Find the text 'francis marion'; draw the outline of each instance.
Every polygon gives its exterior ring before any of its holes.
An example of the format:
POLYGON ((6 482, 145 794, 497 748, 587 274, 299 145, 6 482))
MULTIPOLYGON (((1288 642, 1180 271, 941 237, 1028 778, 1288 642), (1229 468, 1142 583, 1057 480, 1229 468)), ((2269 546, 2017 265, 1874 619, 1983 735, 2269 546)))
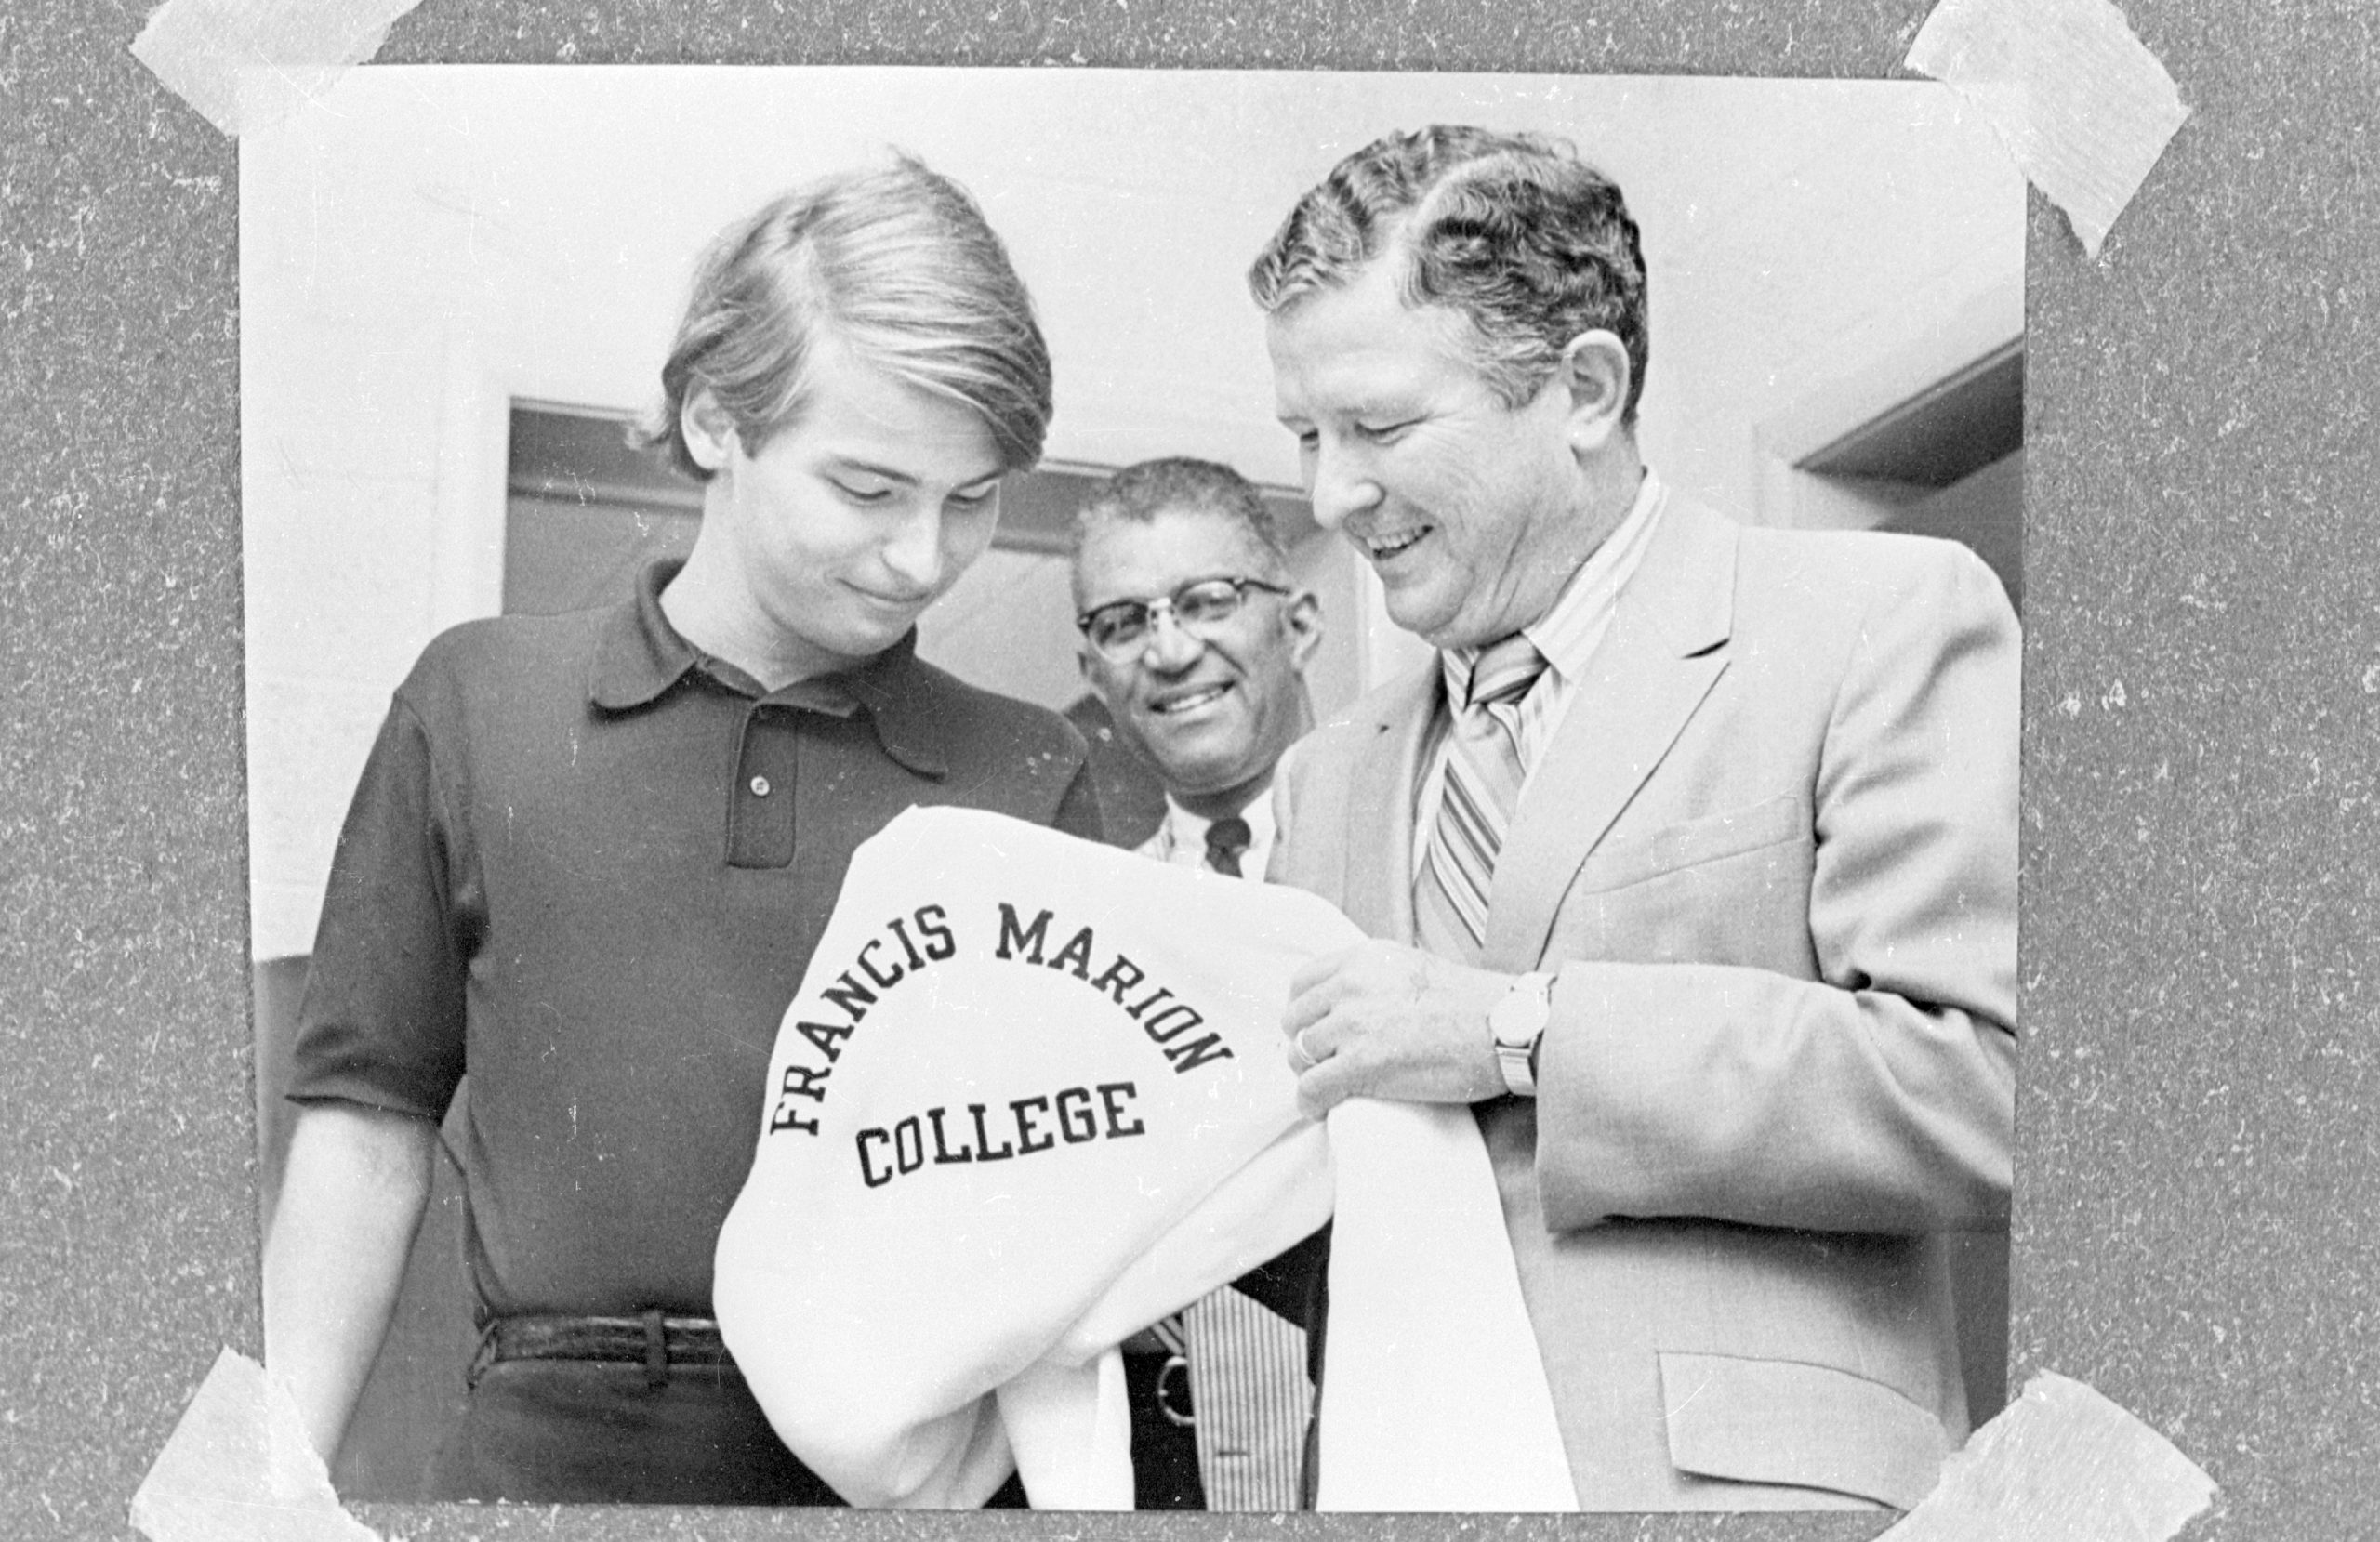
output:
MULTIPOLYGON (((817 1021, 796 1018, 795 1030, 818 1050, 824 1064, 793 1063, 787 1066, 769 1124, 769 1135, 791 1131, 815 1136, 820 1128, 814 1111, 805 1111, 801 1103, 823 1103, 842 1046, 883 995, 931 967, 958 957, 962 946, 944 906, 927 903, 908 916, 892 918, 858 949, 852 964, 818 994, 848 1021, 817 1021)), ((1234 1055, 1216 1032, 1192 1036, 1206 1021, 1204 1014, 1178 997, 1170 988, 1152 983, 1142 968, 1118 950, 1101 951, 1091 927, 1081 926, 1051 951, 1052 912, 1043 907, 1025 922, 1011 903, 999 902, 998 918, 979 934, 993 939, 989 958, 1067 973, 1113 1000, 1120 1014, 1160 1048, 1177 1075, 1234 1055)), ((1100 1089, 1113 1111, 1114 1097, 1133 1095, 1130 1083, 1100 1089)), ((863 1142, 862 1160, 873 1182, 878 1176, 863 1142)), ((1052 1142, 1027 1140, 1022 1150, 1045 1151, 1052 1142)), ((1137 1124, 1112 1133, 1138 1133, 1137 1124)), ((1072 1122, 1064 1127, 1071 1142, 1072 1122)))

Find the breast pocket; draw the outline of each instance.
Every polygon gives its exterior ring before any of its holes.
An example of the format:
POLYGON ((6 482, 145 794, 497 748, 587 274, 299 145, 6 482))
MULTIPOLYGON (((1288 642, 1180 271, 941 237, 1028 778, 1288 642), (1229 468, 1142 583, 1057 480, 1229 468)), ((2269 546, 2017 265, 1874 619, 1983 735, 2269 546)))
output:
POLYGON ((1801 797, 1784 795, 1611 841, 1589 858, 1557 912, 1552 951, 1562 956, 1631 962, 1687 962, 1745 965, 1810 978, 1816 962, 1808 933, 1808 894, 1815 845, 1808 805, 1801 797))

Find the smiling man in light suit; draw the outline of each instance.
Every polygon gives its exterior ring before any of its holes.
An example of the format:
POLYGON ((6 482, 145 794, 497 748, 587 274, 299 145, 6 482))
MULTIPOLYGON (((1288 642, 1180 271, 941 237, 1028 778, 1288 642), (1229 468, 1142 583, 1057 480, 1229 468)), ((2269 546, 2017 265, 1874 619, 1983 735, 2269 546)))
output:
POLYGON ((1280 420, 1300 437, 1317 520, 1346 536, 1379 573, 1392 619, 1438 648, 1437 659, 1294 748, 1277 776, 1275 876, 1334 901, 1377 940, 1304 971, 1284 1022, 1310 1111, 1353 1096, 1472 1104, 1492 1164, 1525 1303, 1580 1503, 1604 1510, 1911 1506, 1967 1430, 1943 1233, 2005 1225, 2014 1115, 2017 625, 1994 575, 1961 546, 1916 538, 1748 529, 1667 490, 1639 457, 1633 425, 1647 362, 1644 260, 1620 191, 1557 140, 1441 127, 1383 139, 1351 156, 1300 202, 1250 274, 1268 327, 1280 420))

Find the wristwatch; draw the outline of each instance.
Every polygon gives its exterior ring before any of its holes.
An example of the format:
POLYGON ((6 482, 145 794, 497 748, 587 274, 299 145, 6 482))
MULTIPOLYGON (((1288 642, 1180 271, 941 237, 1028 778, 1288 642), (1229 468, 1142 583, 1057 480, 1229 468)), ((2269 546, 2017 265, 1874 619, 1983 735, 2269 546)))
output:
POLYGON ((1537 1092, 1535 1064, 1538 1046, 1550 1014, 1553 976, 1542 971, 1521 974, 1488 1014, 1488 1026, 1506 1087, 1514 1096, 1534 1097, 1537 1092))

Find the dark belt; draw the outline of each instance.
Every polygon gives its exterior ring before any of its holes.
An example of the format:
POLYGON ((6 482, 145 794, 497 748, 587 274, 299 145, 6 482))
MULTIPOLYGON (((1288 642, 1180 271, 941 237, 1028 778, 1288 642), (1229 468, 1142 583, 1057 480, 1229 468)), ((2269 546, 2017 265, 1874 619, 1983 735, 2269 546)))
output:
POLYGON ((486 1370, 498 1362, 517 1360, 569 1360, 644 1364, 648 1385, 657 1389, 667 1384, 671 1364, 731 1368, 734 1365, 713 1319, 667 1316, 656 1308, 637 1316, 521 1315, 493 1319, 484 1327, 467 1375, 467 1384, 475 1387, 486 1370))

